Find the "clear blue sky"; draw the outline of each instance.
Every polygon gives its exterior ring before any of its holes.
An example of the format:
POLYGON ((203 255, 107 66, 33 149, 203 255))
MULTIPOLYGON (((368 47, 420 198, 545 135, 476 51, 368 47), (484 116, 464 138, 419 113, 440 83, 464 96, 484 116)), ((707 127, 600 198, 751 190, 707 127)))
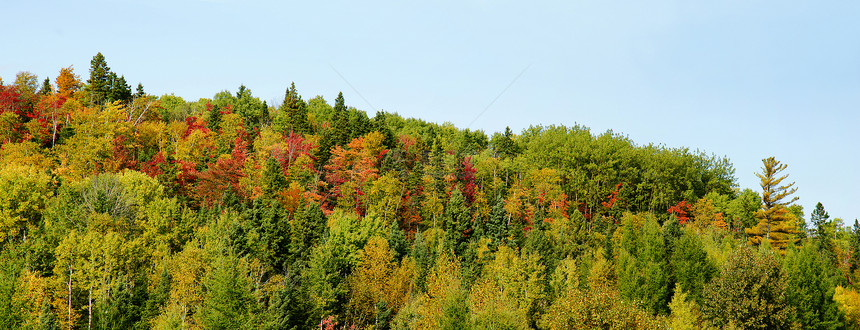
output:
POLYGON ((566 1, 533 3, 520 1, 353 2, 281 1, 35 1, 11 1, 0 6, 4 48, 0 53, 0 76, 8 83, 22 69, 53 80, 61 67, 72 65, 85 80, 91 56, 102 51, 113 71, 125 76, 133 86, 141 81, 150 94, 173 93, 190 101, 245 84, 257 96, 270 102, 281 99, 291 80, 306 99, 320 94, 330 101, 342 90, 348 105, 374 113, 373 108, 436 122, 450 121, 458 126, 484 130, 489 134, 509 126, 516 132, 535 124, 582 124, 599 133, 609 129, 626 134, 639 144, 658 143, 673 147, 688 147, 731 158, 741 187, 760 191, 755 175, 764 157, 773 156, 785 163, 807 215, 820 200, 832 216, 851 222, 860 215, 860 172, 860 132, 860 1, 566 1), (523 69, 528 68, 483 115, 475 119, 523 69), (332 67, 342 74, 369 103, 349 87, 332 67))

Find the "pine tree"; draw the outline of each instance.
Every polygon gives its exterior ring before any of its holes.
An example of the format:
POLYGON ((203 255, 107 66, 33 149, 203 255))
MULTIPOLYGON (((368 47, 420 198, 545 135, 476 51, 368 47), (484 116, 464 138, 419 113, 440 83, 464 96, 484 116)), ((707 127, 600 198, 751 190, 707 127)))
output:
POLYGON ((310 133, 312 129, 307 117, 307 105, 301 98, 296 89, 294 81, 286 92, 284 100, 281 107, 281 111, 285 113, 288 117, 285 127, 288 131, 293 131, 300 134, 306 133, 310 133))
POLYGON ((110 82, 111 80, 110 90, 108 98, 109 101, 119 101, 126 102, 131 100, 132 95, 131 88, 127 83, 123 75, 118 77, 115 73, 111 72, 110 75, 110 82))
POLYGON ((108 67, 104 57, 100 52, 95 55, 91 61, 90 76, 87 82, 87 89, 90 94, 90 102, 93 104, 100 104, 107 100, 111 89, 110 68, 108 67))
POLYGON ((41 88, 39 92, 39 94, 46 95, 50 94, 54 91, 51 85, 50 78, 45 78, 45 79, 41 88))
POLYGON ((789 244, 795 240, 791 236, 798 233, 792 221, 796 219, 785 206, 799 199, 794 197, 787 201, 782 201, 797 190, 794 186, 794 182, 784 185, 780 185, 789 175, 778 176, 788 165, 782 164, 772 156, 763 160, 762 173, 755 174, 760 178, 763 191, 762 196, 763 205, 755 214, 759 222, 756 227, 745 229, 751 244, 758 245, 764 240, 768 240, 771 246, 783 253, 789 244))
POLYGON ((822 203, 818 202, 810 217, 810 221, 812 222, 813 226, 812 230, 814 239, 818 244, 819 252, 832 259, 834 257, 833 250, 833 238, 828 233, 828 227, 832 224, 829 220, 830 216, 825 210, 822 203))
POLYGON ((134 95, 134 98, 138 98, 142 97, 146 95, 142 84, 140 82, 137 86, 136 91, 134 95))
POLYGON ((349 117, 342 92, 339 92, 338 96, 335 101, 334 112, 332 119, 333 123, 333 135, 334 141, 333 145, 346 145, 349 141, 350 132, 349 131, 349 117))

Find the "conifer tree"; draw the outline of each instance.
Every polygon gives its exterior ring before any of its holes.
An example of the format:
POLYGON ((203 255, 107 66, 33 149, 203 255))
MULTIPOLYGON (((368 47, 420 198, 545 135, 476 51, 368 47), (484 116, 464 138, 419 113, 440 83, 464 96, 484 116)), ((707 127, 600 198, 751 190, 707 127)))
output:
POLYGON ((39 92, 39 94, 45 95, 49 94, 53 92, 53 89, 51 85, 50 78, 45 78, 45 79, 41 88, 39 92))
POLYGON ((110 75, 110 80, 111 82, 109 95, 108 97, 109 101, 121 101, 126 102, 130 100, 132 96, 131 87, 127 83, 123 75, 118 77, 115 73, 111 72, 110 75))
POLYGON ((90 102, 93 104, 100 104, 107 99, 108 96, 111 89, 110 68, 108 67, 104 57, 100 52, 95 55, 91 61, 90 73, 90 77, 87 81, 87 89, 90 94, 90 102))
POLYGON ((349 117, 342 92, 339 92, 338 96, 335 101, 333 118, 332 116, 334 135, 334 145, 345 145, 349 142, 348 139, 350 135, 349 128, 349 117))
POLYGON ((146 95, 142 84, 140 82, 137 86, 136 91, 134 95, 135 98, 139 98, 144 96, 146 95))
POLYGON ((773 157, 763 159, 762 173, 755 174, 760 178, 763 191, 762 196, 762 206, 755 214, 759 222, 756 227, 745 229, 751 244, 758 245, 767 239, 771 246, 783 253, 790 242, 795 241, 791 236, 798 233, 792 221, 796 218, 785 207, 799 199, 795 196, 787 201, 783 201, 797 190, 794 186, 795 182, 781 185, 788 175, 779 176, 780 172, 786 169, 787 165, 781 163, 773 157))
POLYGON ((281 111, 286 114, 288 118, 285 128, 289 131, 293 131, 300 134, 311 132, 311 126, 307 116, 307 105, 301 98, 296 89, 294 81, 286 92, 284 100, 281 106, 281 111))

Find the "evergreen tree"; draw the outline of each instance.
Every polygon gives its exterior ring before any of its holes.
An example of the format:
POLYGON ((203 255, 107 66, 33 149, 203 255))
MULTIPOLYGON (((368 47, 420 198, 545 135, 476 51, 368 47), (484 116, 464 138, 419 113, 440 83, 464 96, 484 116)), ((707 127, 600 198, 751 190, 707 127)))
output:
POLYGON ((506 127, 506 128, 503 134, 496 133, 493 137, 491 143, 493 149, 499 156, 504 157, 510 157, 514 156, 518 153, 518 149, 515 142, 513 140, 513 134, 510 127, 506 127))
POLYGON ((218 105, 209 103, 211 104, 207 104, 208 109, 207 126, 209 130, 214 132, 218 132, 220 128, 222 115, 221 109, 218 105))
POLYGON ((813 235, 814 239, 817 243, 820 252, 831 261, 835 261, 833 238, 829 233, 829 227, 833 224, 829 220, 830 216, 825 210, 822 203, 818 202, 815 209, 812 213, 810 217, 813 227, 813 235))
POLYGON ((338 145, 345 146, 349 141, 350 134, 349 129, 349 115, 347 110, 342 92, 339 92, 338 96, 337 96, 333 110, 334 112, 332 118, 333 125, 332 129, 333 131, 333 145, 338 145))
POLYGON ((312 132, 312 128, 307 116, 308 113, 306 104, 296 90, 295 83, 293 82, 285 94, 284 100, 281 106, 281 113, 287 116, 285 123, 281 123, 279 128, 286 131, 285 133, 292 131, 301 134, 310 133, 312 132))
POLYGON ((91 61, 91 66, 89 71, 90 75, 89 79, 87 81, 87 90, 89 91, 91 104, 101 104, 108 100, 112 85, 110 68, 108 67, 104 57, 100 52, 95 55, 91 61))
POLYGON ((391 129, 386 122, 386 115, 383 111, 378 111, 374 117, 371 123, 371 131, 377 131, 381 133, 384 137, 383 143, 387 149, 391 150, 397 148, 395 137, 391 129))
POLYGON ((791 249, 787 254, 784 263, 784 268, 787 278, 787 285, 786 294, 788 303, 794 307, 796 312, 795 318, 804 328, 825 329, 837 329, 841 323, 840 314, 837 305, 833 300, 835 286, 832 280, 830 268, 827 263, 829 259, 821 259, 814 241, 806 245, 800 250, 791 249))
POLYGON ((142 84, 140 82, 137 86, 136 91, 134 95, 134 98, 138 98, 142 97, 146 95, 142 84))
POLYGON ((694 300, 699 303, 703 301, 702 291, 705 285, 711 281, 712 277, 716 275, 718 270, 713 262, 706 252, 699 236, 690 231, 684 233, 675 246, 674 253, 671 258, 671 265, 676 281, 690 296, 694 300))
POLYGON ((670 296, 669 277, 669 269, 665 253, 665 246, 661 229, 655 219, 649 216, 641 227, 637 228, 633 221, 635 216, 627 214, 624 220, 624 232, 617 258, 616 273, 618 280, 618 289, 623 296, 631 300, 639 301, 644 308, 654 314, 667 314, 670 296))
POLYGON ((461 255, 467 246, 467 241, 472 229, 470 212, 465 202, 465 199, 459 189, 455 189, 452 193, 449 201, 445 209, 443 227, 446 232, 447 237, 446 242, 452 248, 456 255, 461 255))
POLYGON ((111 83, 108 101, 118 101, 127 102, 131 100, 132 95, 131 88, 127 83, 123 75, 118 77, 115 73, 111 72, 110 77, 111 83))
POLYGON ((53 92, 53 89, 49 78, 45 78, 45 79, 39 92, 39 94, 46 95, 47 95, 53 92))
POLYGON ((856 281, 860 280, 856 278, 857 270, 860 269, 860 223, 856 218, 849 239, 850 263, 850 267, 852 279, 854 283, 859 283, 856 281))
POLYGON ((203 326, 208 329, 237 329, 247 327, 252 304, 254 303, 253 296, 249 289, 248 278, 244 275, 238 259, 230 255, 220 255, 214 262, 214 266, 205 280, 204 284, 207 290, 205 299, 199 313, 203 326))
POLYGON ((790 235, 796 234, 795 224, 789 223, 796 218, 790 214, 786 206, 799 198, 794 197, 787 201, 782 200, 795 192, 797 188, 793 188, 794 182, 785 185, 781 185, 788 175, 779 176, 780 172, 786 169, 787 165, 782 164, 773 157, 763 159, 762 173, 755 174, 760 178, 763 191, 762 196, 763 206, 755 213, 759 221, 757 227, 745 229, 751 243, 755 245, 761 244, 763 240, 767 240, 772 247, 783 253, 790 243, 794 241, 790 235))

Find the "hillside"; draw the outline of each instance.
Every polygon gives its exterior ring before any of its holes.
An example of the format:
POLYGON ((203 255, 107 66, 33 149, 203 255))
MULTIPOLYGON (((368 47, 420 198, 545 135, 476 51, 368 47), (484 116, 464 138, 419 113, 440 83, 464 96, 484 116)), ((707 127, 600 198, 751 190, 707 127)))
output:
POLYGON ((149 96, 140 84, 134 89, 97 54, 85 81, 70 67, 62 69, 54 81, 23 72, 13 81, 0 81, 0 323, 2 328, 328 328, 542 328, 675 328, 716 326, 825 327, 860 324, 856 249, 860 244, 860 225, 851 229, 829 218, 821 204, 806 221, 801 208, 793 204, 788 167, 771 158, 764 160, 761 175, 764 191, 739 190, 730 159, 692 150, 635 142, 616 132, 594 133, 582 125, 536 125, 517 133, 474 131, 384 112, 371 114, 349 106, 340 94, 331 103, 320 96, 307 99, 291 84, 278 106, 260 100, 245 86, 191 102, 174 95, 149 96))

